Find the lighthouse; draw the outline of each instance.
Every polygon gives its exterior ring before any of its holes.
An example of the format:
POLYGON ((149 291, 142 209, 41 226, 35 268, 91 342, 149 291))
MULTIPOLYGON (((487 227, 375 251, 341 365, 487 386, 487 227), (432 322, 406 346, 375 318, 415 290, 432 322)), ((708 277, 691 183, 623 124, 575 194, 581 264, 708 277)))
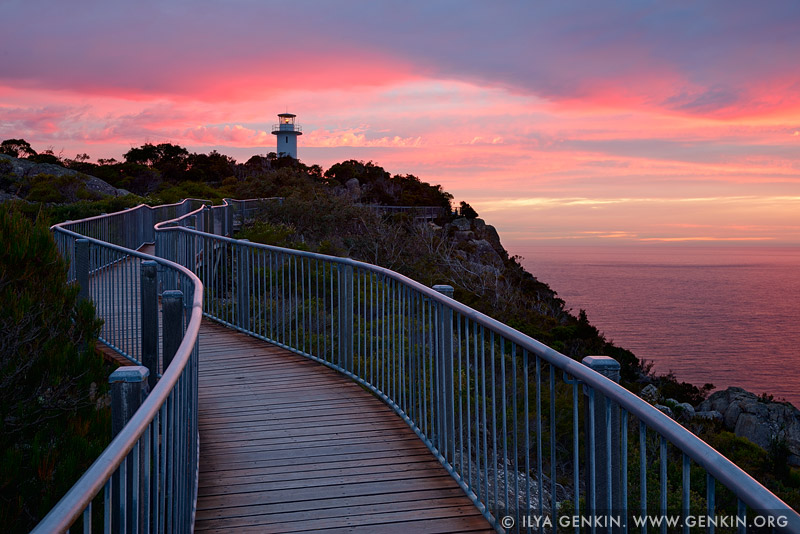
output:
POLYGON ((295 119, 296 115, 289 113, 280 113, 278 117, 279 122, 273 126, 272 134, 277 136, 277 151, 278 156, 290 156, 297 160, 297 137, 303 134, 300 125, 295 124, 295 119))

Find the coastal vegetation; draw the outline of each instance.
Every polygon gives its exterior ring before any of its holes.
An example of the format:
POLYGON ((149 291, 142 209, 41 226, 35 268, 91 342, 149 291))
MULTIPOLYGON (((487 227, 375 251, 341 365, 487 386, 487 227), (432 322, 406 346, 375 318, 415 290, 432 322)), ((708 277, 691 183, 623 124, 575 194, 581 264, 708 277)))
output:
MULTIPOLYGON (((0 191, 17 212, 39 222, 37 227, 46 231, 47 224, 120 210, 141 203, 153 205, 194 197, 220 202, 222 198, 283 197, 283 202, 275 204, 242 229, 237 237, 267 244, 353 258, 395 270, 426 285, 452 284, 456 299, 540 341, 576 360, 588 355, 609 355, 621 363, 621 385, 640 395, 649 386, 682 423, 749 472, 795 508, 800 508, 800 470, 787 464, 787 444, 777 441, 762 448, 728 431, 720 421, 690 417, 680 405, 698 406, 714 387, 680 382, 672 375, 656 375, 649 364, 611 342, 591 324, 583 309, 574 314, 548 285, 524 269, 518 257, 507 254, 496 231, 465 201, 454 211, 450 193, 413 175, 392 175, 374 162, 347 160, 325 169, 273 154, 253 156, 243 164, 219 153, 195 154, 173 144, 145 144, 126 153, 122 161, 106 160, 90 163, 84 154, 65 160, 50 153, 38 154, 23 140, 8 140, 0 145, 0 174, 0 191), (432 222, 419 223, 411 213, 377 211, 374 206, 427 206, 441 208, 441 215, 432 222), (90 177, 100 178, 114 189, 113 195, 100 193, 90 186, 90 177)), ((701 475, 693 476, 693 506, 702 504, 705 483, 701 475)), ((557 424, 558 448, 569 435, 569 420, 557 424)), ((560 385, 555 405, 570 403, 568 388, 560 385)), ((680 485, 680 469, 669 470, 670 484, 680 485)), ((549 409, 549 399, 544 399, 543 412, 549 409)), ((655 455, 656 443, 647 445, 655 455)), ((4 232, 3 244, 11 234, 4 232)))
POLYGON ((60 256, 48 227, 41 218, 32 224, 27 218, 6 205, 0 205, 0 373, 0 522, 6 532, 28 531, 72 485, 110 441, 110 416, 106 397, 109 369, 93 350, 101 324, 95 317, 94 307, 91 302, 78 299, 78 287, 67 283, 67 265, 60 256))

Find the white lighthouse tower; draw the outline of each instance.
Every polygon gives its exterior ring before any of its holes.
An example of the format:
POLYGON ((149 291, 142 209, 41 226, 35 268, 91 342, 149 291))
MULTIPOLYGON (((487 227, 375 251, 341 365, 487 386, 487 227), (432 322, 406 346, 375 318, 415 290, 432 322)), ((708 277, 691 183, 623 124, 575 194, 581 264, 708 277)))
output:
POLYGON ((295 119, 296 115, 289 113, 282 113, 278 115, 279 120, 278 124, 273 125, 273 129, 272 134, 277 135, 277 152, 278 156, 290 156, 297 160, 297 137, 303 134, 300 125, 295 124, 295 119))

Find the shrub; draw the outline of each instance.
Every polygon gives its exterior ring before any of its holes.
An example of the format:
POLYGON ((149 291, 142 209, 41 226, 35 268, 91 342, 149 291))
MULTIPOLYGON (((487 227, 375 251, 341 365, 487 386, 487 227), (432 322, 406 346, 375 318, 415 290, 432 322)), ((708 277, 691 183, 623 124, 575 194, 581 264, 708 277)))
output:
POLYGON ((75 175, 65 175, 57 176, 41 173, 29 179, 26 185, 28 190, 26 200, 34 202, 54 203, 73 202, 80 200, 98 199, 100 195, 91 192, 87 188, 84 180, 75 175))
POLYGON ((5 531, 27 531, 51 508, 104 448, 110 436, 110 415, 102 400, 107 388, 107 368, 93 350, 101 325, 90 302, 78 300, 78 286, 67 283, 67 268, 46 225, 40 220, 35 223, 5 206, 0 206, 0 345, 0 523, 5 531))

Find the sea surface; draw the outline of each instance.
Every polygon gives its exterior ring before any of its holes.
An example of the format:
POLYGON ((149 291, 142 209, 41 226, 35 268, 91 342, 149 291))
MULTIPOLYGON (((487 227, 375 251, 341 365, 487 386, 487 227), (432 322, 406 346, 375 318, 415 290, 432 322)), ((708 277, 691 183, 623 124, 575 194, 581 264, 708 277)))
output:
POLYGON ((737 385, 757 394, 767 393, 800 407, 800 248, 755 247, 708 247, 664 245, 625 246, 522 246, 510 249, 511 253, 523 256, 522 265, 541 281, 550 285, 574 312, 585 309, 591 323, 616 344, 632 351, 640 358, 653 361, 656 372, 673 371, 678 379, 700 385, 711 382, 719 389, 737 385))

